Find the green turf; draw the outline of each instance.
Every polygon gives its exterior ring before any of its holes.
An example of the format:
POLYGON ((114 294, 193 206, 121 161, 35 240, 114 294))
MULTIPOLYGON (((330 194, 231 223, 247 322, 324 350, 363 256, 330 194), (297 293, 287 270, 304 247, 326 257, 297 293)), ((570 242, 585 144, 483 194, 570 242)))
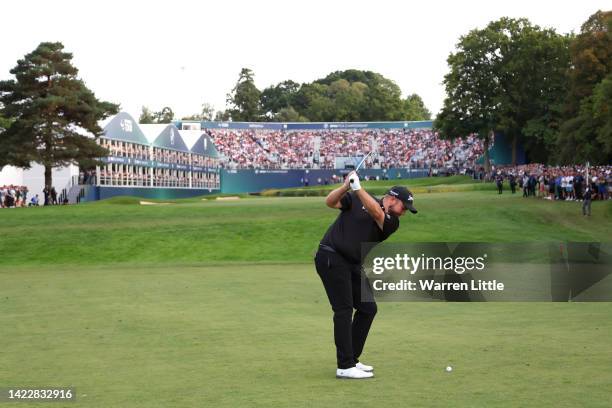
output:
MULTIPOLYGON (((362 181, 362 185, 370 192, 374 194, 383 195, 388 191, 390 187, 400 184, 406 186, 415 194, 437 192, 453 192, 468 191, 495 190, 494 183, 488 183, 478 182, 467 176, 452 176, 450 177, 438 177, 426 178, 381 180, 377 181, 362 181)), ((326 196, 332 189, 337 188, 340 184, 333 184, 331 185, 318 185, 306 187, 281 189, 274 189, 266 190, 261 193, 264 196, 276 196, 293 197, 316 196, 326 196)))
POLYGON ((510 303, 449 304, 425 303, 381 303, 363 360, 376 366, 376 378, 364 384, 335 380, 330 311, 321 285, 310 264, 279 265, 154 268, 53 268, 4 271, 0 321, 3 327, 0 384, 71 385, 77 386, 78 406, 97 407, 229 407, 244 406, 267 407, 435 406, 532 406, 543 407, 608 406, 612 390, 611 303, 522 304, 510 303), (450 364, 455 370, 448 375, 443 369, 450 364))
MULTIPOLYGON (((188 264, 210 262, 309 262, 319 240, 337 213, 324 206, 323 197, 295 198, 256 198, 233 201, 203 201, 161 206, 142 206, 138 204, 115 205, 116 201, 93 203, 77 206, 9 210, 0 212, 1 237, 0 246, 4 265, 82 264, 87 265, 130 263, 134 264, 153 263, 188 264)), ((480 241, 485 242, 566 241, 609 241, 612 219, 612 202, 593 202, 593 216, 585 219, 580 213, 580 204, 576 202, 552 202, 481 191, 474 192, 421 194, 415 196, 415 206, 421 211, 415 216, 408 214, 401 219, 401 228, 388 242, 480 241)))
MULTIPOLYGON (((129 199, 74 206, 0 211, 0 328, 0 386, 76 386, 78 402, 52 406, 115 407, 256 407, 453 406, 600 406, 609 407, 612 390, 612 303, 381 303, 363 360, 376 366, 376 379, 365 382, 335 381, 330 309, 311 257, 323 232, 337 213, 325 207, 321 197, 303 198, 254 198, 228 202, 189 200, 166 206, 141 206, 129 199), (455 368, 450 375, 443 370, 448 363, 455 368)), ((450 193, 421 193, 414 198, 419 215, 406 215, 392 242, 455 241, 609 241, 612 222, 612 204, 594 202, 592 218, 581 217, 579 203, 551 202, 482 190, 450 193)))

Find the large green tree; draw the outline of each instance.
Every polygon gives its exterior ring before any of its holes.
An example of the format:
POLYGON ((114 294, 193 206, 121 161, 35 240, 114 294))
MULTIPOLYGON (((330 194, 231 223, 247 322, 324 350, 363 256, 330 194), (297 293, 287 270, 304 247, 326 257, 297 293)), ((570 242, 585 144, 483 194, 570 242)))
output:
POLYGON ((326 86, 330 86, 340 80, 346 81, 350 84, 358 84, 357 88, 352 93, 351 97, 342 96, 348 104, 343 107, 343 99, 337 100, 331 92, 326 95, 336 107, 337 114, 332 113, 330 120, 346 120, 341 117, 347 115, 346 111, 352 111, 353 120, 366 121, 384 121, 403 120, 407 119, 404 111, 400 87, 393 81, 376 72, 351 69, 349 70, 332 72, 324 78, 315 81, 314 83, 326 86))
POLYGON ((490 142, 489 137, 492 131, 501 131, 512 139, 512 162, 517 163, 517 145, 522 142, 530 158, 540 161, 546 161, 553 150, 561 118, 561 108, 566 89, 565 73, 569 67, 568 37, 557 34, 553 29, 543 29, 525 19, 502 18, 489 24, 483 29, 473 30, 467 35, 460 38, 457 51, 448 58, 450 70, 444 81, 447 93, 443 108, 435 123, 445 137, 452 138, 474 132, 484 139, 486 148, 490 142))
POLYGON ((429 120, 431 119, 431 112, 427 108, 424 103, 422 99, 417 93, 410 95, 403 101, 404 120, 414 121, 429 120))
POLYGON ((609 99, 610 76, 612 72, 612 11, 603 12, 599 11, 590 17, 581 27, 581 31, 572 42, 570 47, 571 59, 571 68, 569 72, 569 92, 565 100, 565 120, 562 125, 557 147, 558 153, 557 157, 560 162, 566 163, 587 162, 604 164, 612 162, 612 153, 609 126, 609 99))
POLYGON ((281 122, 305 122, 309 121, 305 117, 300 115, 293 107, 289 106, 290 107, 280 109, 280 111, 274 115, 274 121, 281 122))
MULTIPOLYGON (((0 113, 0 171, 4 166, 8 164, 12 161, 9 157, 12 153, 8 151, 8 146, 2 143, 3 138, 2 133, 11 126, 12 122, 10 118, 5 117, 0 113)), ((4 107, 0 104, 0 111, 1 113, 4 107)))
MULTIPOLYGON (((9 128, 12 122, 9 118, 3 117, 5 116, 0 115, 0 132, 4 131, 9 128)), ((0 105, 0 110, 1 112, 2 108, 0 105)))
POLYGON ((581 27, 581 32, 575 37, 570 46, 571 60, 571 68, 569 72, 570 89, 566 100, 567 104, 567 113, 571 116, 579 111, 582 99, 592 95, 594 86, 603 80, 610 72, 612 65, 612 32, 611 28, 612 18, 612 11, 597 11, 586 20, 581 27))
POLYGON ((287 80, 281 82, 276 85, 265 88, 262 92, 260 97, 262 110, 266 118, 271 120, 275 120, 275 115, 284 109, 292 108, 295 103, 295 98, 300 88, 301 85, 291 80, 287 80))
POLYGON ((31 161, 44 165, 45 186, 52 187, 52 168, 70 164, 91 165, 99 158, 108 154, 107 150, 97 145, 95 139, 104 133, 99 125, 99 121, 117 112, 118 106, 112 103, 98 100, 77 75, 79 71, 72 64, 72 54, 64 51, 64 46, 60 43, 43 42, 33 51, 18 61, 16 66, 10 72, 16 79, 0 81, 0 102, 3 106, 0 114, 14 119, 8 128, 0 134, 0 156, 6 155, 7 164, 29 169, 31 161), (94 137, 88 137, 82 134, 87 133, 94 137))
POLYGON ((362 115, 363 107, 366 102, 366 93, 368 89, 367 85, 358 81, 351 83, 345 79, 339 79, 328 85, 328 97, 333 103, 333 107, 330 113, 334 121, 358 121, 362 120, 362 115))
POLYGON ((402 101, 401 91, 395 82, 375 72, 351 69, 343 71, 336 71, 312 82, 301 84, 288 80, 267 88, 261 93, 261 104, 266 120, 282 121, 287 116, 299 120, 322 121, 378 121, 401 120, 421 120, 429 118, 430 114, 420 97, 414 93, 402 101))
POLYGON ((554 29, 543 29, 525 19, 513 19, 503 18, 492 23, 488 26, 499 34, 499 51, 502 56, 499 79, 503 89, 501 96, 499 129, 512 139, 512 163, 517 164, 517 144, 522 144, 530 160, 538 162, 547 162, 554 150, 560 126, 563 100, 567 92, 566 72, 569 68, 569 47, 570 37, 556 33, 554 29))
POLYGON ((602 148, 602 152, 605 156, 601 162, 609 165, 612 161, 612 74, 610 74, 595 87, 592 100, 593 104, 593 118, 598 124, 595 136, 602 148))
POLYGON ((317 122, 334 120, 334 102, 328 95, 330 85, 313 82, 315 83, 303 84, 295 97, 294 103, 294 107, 299 114, 305 117, 310 121, 317 122))
POLYGON ((256 86, 254 82, 254 75, 253 71, 247 68, 242 68, 237 83, 228 95, 226 100, 228 107, 226 111, 230 116, 232 121, 257 121, 261 119, 261 111, 260 100, 261 92, 256 86))
POLYGON ((457 46, 457 50, 446 59, 450 69, 443 81, 447 95, 444 100, 443 107, 436 119, 434 125, 441 133, 442 137, 452 139, 474 133, 484 141, 485 153, 485 169, 489 172, 490 166, 488 150, 491 139, 491 133, 495 130, 500 121, 501 98, 503 93, 500 77, 502 55, 499 51, 499 34, 489 27, 480 30, 476 29, 461 37, 457 46))

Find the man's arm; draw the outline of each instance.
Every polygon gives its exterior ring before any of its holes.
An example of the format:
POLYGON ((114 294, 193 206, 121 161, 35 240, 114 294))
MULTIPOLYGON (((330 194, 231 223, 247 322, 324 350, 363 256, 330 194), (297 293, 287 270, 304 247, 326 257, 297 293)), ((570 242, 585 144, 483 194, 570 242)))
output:
POLYGON ((365 191, 362 186, 362 188, 354 192, 360 200, 364 206, 375 221, 380 229, 382 230, 384 221, 385 214, 377 201, 365 191))
POLYGON ((351 186, 351 187, 366 209, 368 213, 375 221, 381 230, 383 230, 383 227, 385 214, 377 201, 361 187, 358 176, 356 172, 351 172, 347 177, 347 179, 353 178, 355 181, 351 186))
POLYGON ((338 188, 331 191, 326 198, 326 205, 331 208, 341 209, 341 200, 344 195, 349 191, 349 179, 347 176, 343 184, 343 185, 338 188))

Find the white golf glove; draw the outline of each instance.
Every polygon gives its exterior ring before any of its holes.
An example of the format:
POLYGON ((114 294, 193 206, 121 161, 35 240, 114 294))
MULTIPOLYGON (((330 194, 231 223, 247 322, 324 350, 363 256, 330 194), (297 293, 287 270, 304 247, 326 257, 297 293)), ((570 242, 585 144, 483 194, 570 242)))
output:
POLYGON ((359 178, 358 174, 354 171, 348 174, 348 176, 350 181, 350 186, 352 190, 353 191, 357 191, 361 189, 360 181, 359 178))

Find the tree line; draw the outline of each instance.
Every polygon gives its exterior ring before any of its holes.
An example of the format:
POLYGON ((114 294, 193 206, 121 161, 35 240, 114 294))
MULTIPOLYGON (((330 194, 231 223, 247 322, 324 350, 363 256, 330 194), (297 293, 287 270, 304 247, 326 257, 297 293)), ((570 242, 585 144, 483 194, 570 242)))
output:
MULTIPOLYGON (((447 96, 434 124, 443 137, 452 139, 474 132, 489 145, 492 132, 502 132, 512 139, 515 162, 517 145, 522 144, 530 161, 548 163, 577 163, 610 164, 612 160, 612 11, 597 11, 583 24, 579 34, 560 34, 533 24, 526 19, 501 18, 482 29, 475 29, 460 38, 455 51, 448 56, 449 73, 443 78, 447 96)), ((72 57, 59 42, 43 42, 32 52, 24 56, 10 72, 15 78, 0 81, 0 169, 7 164, 28 169, 33 162, 45 167, 45 186, 52 187, 51 168, 73 164, 89 169, 109 153, 94 141, 103 134, 99 121, 118 112, 118 104, 99 100, 78 76, 78 70, 72 63, 72 57)), ((363 121, 424 120, 432 117, 419 95, 413 94, 403 98, 396 83, 378 73, 358 70, 337 71, 310 83, 301 84, 287 79, 260 91, 255 85, 253 71, 243 67, 235 85, 227 95, 226 110, 215 112, 211 105, 204 103, 200 112, 182 119, 206 120, 261 121, 363 121)), ((140 123, 169 123, 175 118, 172 109, 165 107, 158 112, 143 108, 140 123)))
MULTIPOLYGON (((377 73, 371 71, 353 70, 337 71, 310 83, 300 84, 292 80, 285 80, 261 90, 255 84, 253 70, 242 67, 236 84, 226 96, 226 110, 215 112, 214 108, 208 103, 203 104, 201 112, 181 118, 185 120, 265 122, 273 121, 277 122, 374 121, 430 120, 432 114, 426 107, 421 97, 415 93, 402 98, 399 86, 393 81, 377 73)), ((140 123, 170 123, 172 119, 172 108, 164 107, 161 111, 153 112, 144 106, 140 118, 140 123)))
POLYGON ((426 120, 431 119, 431 114, 418 94, 412 94, 402 99, 400 87, 393 81, 376 72, 357 70, 336 71, 312 82, 300 84, 290 80, 281 81, 260 91, 255 85, 253 71, 244 67, 239 74, 239 79, 227 97, 227 109, 219 115, 219 119, 229 119, 236 121, 320 122, 325 121, 381 121, 426 120))
MULTIPOLYGON (((454 52, 448 58, 449 72, 444 78, 446 93, 443 108, 433 124, 444 136, 450 139, 474 132, 484 140, 485 147, 490 144, 492 132, 501 132, 511 138, 513 149, 513 163, 516 163, 517 146, 522 143, 529 161, 556 164, 580 163, 609 164, 612 159, 612 12, 597 11, 583 24, 579 34, 558 34, 552 29, 545 29, 531 23, 526 19, 503 18, 492 22, 482 29, 476 29, 461 37, 454 52)), ((487 155, 484 163, 489 166, 487 155)))

